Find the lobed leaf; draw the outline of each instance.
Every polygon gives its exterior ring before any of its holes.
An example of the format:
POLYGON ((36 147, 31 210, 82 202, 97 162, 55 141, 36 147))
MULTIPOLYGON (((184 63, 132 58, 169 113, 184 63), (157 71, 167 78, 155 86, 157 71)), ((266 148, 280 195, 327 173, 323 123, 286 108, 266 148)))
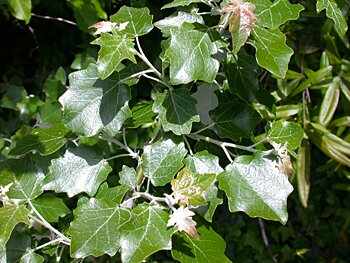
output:
POLYGON ((67 128, 74 132, 83 134, 90 137, 95 135, 102 131, 106 132, 113 137, 120 129, 125 120, 131 116, 131 112, 128 106, 128 102, 131 97, 129 87, 121 83, 116 73, 104 81, 100 80, 98 74, 96 65, 90 64, 87 69, 71 73, 69 77, 70 86, 66 92, 61 96, 59 100, 63 107, 64 113, 64 120, 67 128))
POLYGON ((218 47, 214 40, 212 39, 208 29, 204 26, 199 27, 199 23, 195 25, 187 23, 185 23, 179 28, 171 27, 170 32, 171 36, 170 41, 170 45, 165 54, 169 60, 170 66, 170 82, 175 85, 188 83, 192 81, 201 80, 209 83, 213 82, 218 72, 219 67, 219 63, 213 56, 218 53, 218 47))
POLYGON ((29 159, 25 158, 26 159, 22 159, 20 165, 18 160, 11 159, 0 162, 0 185, 4 186, 12 184, 7 194, 8 197, 17 203, 21 203, 26 201, 28 199, 34 199, 40 195, 43 192, 42 187, 42 183, 45 177, 42 169, 34 165, 29 159))
POLYGON ((136 172, 134 168, 129 167, 125 165, 122 166, 122 170, 119 174, 120 179, 119 182, 122 185, 128 188, 129 189, 134 189, 137 185, 137 181, 136 172))
POLYGON ((284 78, 288 69, 288 66, 290 58, 294 52, 291 48, 286 45, 286 37, 282 32, 277 29, 269 30, 257 25, 253 28, 253 35, 255 40, 250 43, 255 47, 256 51, 256 59, 259 65, 278 77, 279 78, 284 78))
POLYGON ((173 236, 173 248, 171 252, 174 259, 180 262, 187 263, 204 263, 221 262, 225 263, 228 262, 232 262, 225 255, 225 250, 226 244, 223 238, 213 230, 211 226, 208 224, 201 223, 197 228, 198 233, 200 238, 197 239, 193 238, 184 233, 178 233, 173 236))
POLYGON ((87 202, 83 203, 74 210, 74 214, 75 218, 71 224, 68 232, 71 236, 71 244, 70 248, 71 256, 75 258, 82 258, 91 255, 96 257, 105 254, 112 256, 119 250, 120 246, 119 239, 121 234, 120 230, 131 218, 131 214, 129 210, 113 205, 111 205, 101 200, 92 198, 87 202))
POLYGON ((243 211, 251 217, 261 217, 268 220, 275 220, 285 224, 288 218, 287 209, 287 198, 293 190, 293 188, 285 174, 277 168, 275 162, 265 157, 263 152, 257 152, 250 156, 240 156, 236 158, 234 162, 226 167, 224 172, 219 175, 218 180, 220 189, 224 190, 228 198, 229 208, 231 212, 243 211))
POLYGON ((46 221, 51 222, 58 222, 59 218, 64 216, 70 213, 70 211, 61 198, 56 197, 53 195, 49 193, 42 195, 32 201, 32 203, 38 212, 44 217, 46 221))
POLYGON ((288 149, 293 150, 299 147, 302 141, 304 133, 303 129, 297 124, 293 122, 283 121, 284 120, 280 120, 272 123, 272 126, 268 133, 267 138, 282 146, 286 143, 287 143, 287 145, 288 149))
POLYGON ((122 204, 121 203, 125 195, 129 190, 128 188, 122 185, 120 185, 113 187, 109 188, 107 182, 104 182, 99 188, 98 192, 96 194, 95 198, 101 200, 102 200, 108 203, 112 203, 116 205, 122 204))
POLYGON ((169 250, 172 248, 171 237, 175 230, 166 226, 170 215, 160 206, 143 203, 144 204, 139 205, 132 210, 132 220, 131 220, 121 228, 121 232, 119 241, 121 246, 121 259, 123 263, 141 262, 149 256, 159 250, 169 250))
POLYGON ((205 200, 202 194, 209 188, 216 178, 216 174, 203 174, 193 173, 189 167, 184 167, 178 174, 176 178, 171 181, 172 188, 174 199, 178 202, 180 206, 192 205, 193 206, 205 205, 205 200))
POLYGON ((290 4, 288 0, 279 0, 273 1, 273 3, 269 0, 250 0, 256 7, 255 11, 259 18, 259 22, 260 22, 262 26, 272 29, 275 29, 282 25, 289 20, 295 20, 299 18, 300 12, 305 9, 302 5, 298 4, 290 4))
POLYGON ((29 220, 27 214, 28 216, 29 211, 26 209, 24 205, 7 205, 9 206, 4 206, 0 208, 0 222, 1 220, 0 229, 0 246, 5 246, 10 237, 13 230, 15 226, 19 223, 24 223, 28 225, 30 224, 29 220))
POLYGON ((166 92, 157 95, 153 108, 153 111, 159 114, 160 121, 165 132, 170 131, 177 135, 188 134, 191 132, 193 122, 199 122, 200 120, 199 116, 196 110, 196 100, 191 96, 190 92, 186 89, 181 88, 173 91, 166 92))
POLYGON ((250 138, 251 134, 256 126, 260 121, 260 116, 252 107, 248 105, 232 94, 227 90, 215 93, 218 96, 219 104, 214 110, 210 111, 210 115, 214 123, 214 130, 216 134, 223 138, 229 138, 233 140, 236 140, 242 137, 250 138))
POLYGON ((144 147, 144 152, 142 156, 142 168, 145 176, 149 178, 154 186, 162 186, 170 182, 173 178, 176 173, 180 170, 183 165, 182 160, 186 156, 187 152, 183 142, 178 142, 170 138, 168 138, 163 140, 144 147))
POLYGON ((317 12, 319 13, 323 10, 326 9, 326 16, 331 19, 332 19, 335 25, 335 29, 340 37, 344 37, 345 33, 346 33, 348 28, 346 20, 339 7, 338 6, 337 2, 334 0, 317 0, 316 7, 317 12))
POLYGON ((11 150, 9 154, 14 155, 23 155, 33 151, 37 151, 43 156, 49 155, 55 152, 63 146, 67 142, 66 136, 69 132, 69 130, 65 128, 62 124, 58 124, 53 126, 49 128, 38 128, 34 129, 30 134, 18 138, 15 148, 11 150))
POLYGON ((101 37, 90 43, 93 44, 100 45, 99 56, 97 62, 97 68, 99 76, 103 81, 112 74, 117 68, 124 59, 127 59, 135 63, 136 61, 135 56, 137 52, 134 48, 133 40, 119 35, 118 33, 113 30, 113 34, 107 33, 101 33, 101 37))
POLYGON ((24 20, 26 24, 28 24, 30 20, 31 16, 31 11, 32 7, 31 0, 6 0, 7 3, 9 8, 10 13, 16 18, 20 20, 24 20))
POLYGON ((203 1, 199 0, 174 0, 174 1, 163 6, 161 9, 171 8, 176 7, 183 6, 187 6, 193 3, 198 3, 203 1))
POLYGON ((149 33, 153 28, 152 19, 153 21, 153 16, 149 14, 149 10, 147 7, 143 8, 136 8, 132 7, 122 6, 118 11, 118 12, 110 17, 110 21, 120 24, 121 23, 128 22, 128 23, 121 33, 127 36, 132 38, 144 35, 149 33))
POLYGON ((112 169, 107 162, 100 156, 95 153, 92 149, 85 147, 80 147, 78 148, 67 149, 63 157, 53 160, 49 168, 50 170, 44 181, 43 190, 53 190, 57 192, 66 192, 69 198, 80 193, 85 192, 92 197, 96 193, 100 184, 106 179, 108 174, 112 169))

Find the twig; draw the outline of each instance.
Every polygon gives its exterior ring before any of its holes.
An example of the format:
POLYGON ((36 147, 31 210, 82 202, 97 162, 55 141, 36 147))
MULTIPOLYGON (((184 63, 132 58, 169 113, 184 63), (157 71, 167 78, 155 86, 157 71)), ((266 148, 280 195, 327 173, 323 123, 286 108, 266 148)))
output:
POLYGON ((66 23, 72 25, 77 26, 77 23, 76 23, 72 21, 57 17, 45 16, 32 13, 31 15, 34 17, 35 17, 48 20, 52 20, 66 23))
MULTIPOLYGON (((45 219, 41 220, 40 218, 40 220, 34 216, 33 216, 29 214, 28 217, 33 220, 45 227, 49 230, 54 233, 62 239, 60 242, 66 244, 66 245, 70 245, 70 239, 65 236, 57 230, 50 225, 45 219)), ((40 213, 39 215, 37 214, 38 218, 39 217, 40 213)))
POLYGON ((264 222, 262 218, 258 218, 259 227, 260 229, 263 240, 265 246, 268 250, 269 254, 274 262, 277 263, 278 263, 277 259, 276 258, 272 253, 272 252, 267 235, 266 233, 265 226, 264 222))
POLYGON ((186 137, 183 135, 183 138, 188 149, 191 156, 193 155, 193 153, 190 145, 186 137))
POLYGON ((105 133, 102 133, 100 136, 101 139, 111 142, 115 144, 129 153, 132 158, 134 158, 138 160, 140 159, 140 156, 129 148, 127 145, 125 145, 114 138, 105 133))
POLYGON ((209 129, 215 125, 215 123, 212 123, 207 126, 191 134, 194 134, 195 135, 200 133, 208 129, 209 129))
POLYGON ((44 244, 37 247, 32 250, 33 252, 41 249, 45 247, 49 246, 53 244, 62 242, 64 240, 60 237, 58 238, 45 243, 44 244))
POLYGON ((124 157, 134 157, 132 155, 128 153, 129 154, 121 154, 114 156, 110 157, 104 160, 108 161, 119 158, 124 157))
POLYGON ((141 71, 131 75, 125 78, 120 80, 119 82, 124 82, 128 80, 139 76, 143 76, 144 74, 154 72, 152 69, 146 69, 148 70, 141 71))
POLYGON ((141 59, 142 60, 152 69, 154 74, 161 80, 163 81, 161 82, 171 90, 173 90, 173 88, 163 75, 158 71, 148 59, 144 53, 139 41, 139 39, 140 38, 136 37, 136 44, 138 48, 139 52, 137 52, 137 54, 141 59))

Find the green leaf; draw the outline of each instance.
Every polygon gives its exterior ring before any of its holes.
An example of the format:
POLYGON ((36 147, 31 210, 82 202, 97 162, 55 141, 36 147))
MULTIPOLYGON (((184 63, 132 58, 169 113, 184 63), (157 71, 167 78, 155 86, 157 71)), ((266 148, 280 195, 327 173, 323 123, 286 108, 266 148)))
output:
POLYGON ((90 43, 93 44, 100 45, 99 56, 97 62, 97 67, 100 78, 103 80, 110 76, 117 68, 120 64, 123 59, 128 59, 136 64, 135 56, 137 52, 134 48, 134 44, 132 39, 126 38, 122 36, 115 32, 113 34, 107 33, 101 33, 101 37, 90 43))
POLYGON ((108 189, 108 184, 109 183, 105 182, 100 187, 95 197, 97 199, 103 200, 104 201, 108 203, 113 203, 116 205, 122 204, 121 203, 125 195, 129 190, 127 187, 120 185, 115 187, 109 188, 108 189))
POLYGON ((102 131, 106 131, 109 135, 114 136, 120 129, 125 120, 131 116, 131 112, 128 106, 128 102, 131 97, 129 88, 125 85, 120 83, 117 75, 113 75, 109 78, 103 81, 99 79, 96 65, 90 64, 87 69, 71 73, 69 76, 70 88, 58 99, 63 106, 65 123, 67 128, 71 129, 73 132, 82 133, 87 136, 92 136, 97 134, 102 131))
POLYGON ((197 154, 187 156, 185 160, 184 159, 184 164, 190 168, 193 173, 204 174, 215 174, 217 175, 223 171, 219 163, 219 158, 216 156, 211 154, 207 151, 203 151, 199 152, 195 153, 197 154))
POLYGON ((145 176, 151 179, 152 184, 155 186, 162 186, 170 182, 173 178, 176 173, 181 169, 183 165, 182 160, 186 156, 187 152, 183 142, 179 142, 170 138, 168 138, 163 140, 144 147, 144 152, 142 156, 142 168, 145 176))
POLYGON ((73 212, 75 217, 68 231, 71 236, 71 244, 70 248, 71 256, 75 258, 82 258, 91 255, 97 257, 106 254, 112 256, 119 250, 120 246, 119 240, 121 227, 129 221, 131 217, 131 213, 126 209, 116 206, 112 206, 103 201, 92 198, 87 202, 82 204, 73 212))
MULTIPOLYGON (((201 151, 191 156, 187 156, 183 163, 190 168, 193 173, 204 174, 215 174, 217 175, 223 171, 219 163, 219 158, 216 156, 211 154, 206 151, 201 151)), ((197 212, 204 217, 207 221, 211 222, 215 211, 218 205, 222 204, 223 202, 222 192, 220 192, 215 184, 211 184, 209 188, 203 193, 203 196, 208 205, 197 208, 196 211, 197 212)))
POLYGON ((134 168, 129 167, 125 165, 123 165, 122 170, 119 174, 120 179, 119 182, 122 185, 130 189, 134 189, 137 185, 137 181, 136 172, 134 168))
POLYGON ((232 262, 226 257, 225 252, 226 243, 222 237, 214 231, 210 225, 201 223, 198 227, 197 230, 199 234, 199 239, 195 239, 189 236, 183 232, 177 233, 173 237, 173 248, 171 252, 174 259, 180 262, 187 263, 206 263, 221 262, 225 263, 228 262, 232 262))
POLYGON ((258 76, 260 72, 258 66, 255 61, 254 57, 248 55, 242 48, 237 56, 231 56, 230 60, 225 63, 223 69, 225 73, 226 77, 228 81, 230 91, 234 94, 238 95, 241 99, 250 104, 254 101, 256 91, 258 90, 259 86, 258 76))
POLYGON ((27 215, 28 215, 29 211, 26 209, 24 205, 11 205, 7 206, 4 206, 0 208, 0 246, 4 246, 10 238, 12 231, 17 224, 22 222, 29 225, 30 223, 27 215))
POLYGON ((197 206, 206 204, 204 197, 202 195, 210 186, 216 178, 216 174, 205 174, 193 173, 189 167, 184 167, 178 174, 176 178, 171 181, 172 189, 174 196, 175 200, 182 206, 189 205, 197 206))
POLYGON ((100 184, 106 179, 108 174, 112 169, 107 162, 100 156, 95 153, 92 149, 85 147, 78 147, 80 148, 69 149, 65 152, 64 156, 57 159, 52 160, 50 168, 50 172, 45 179, 43 189, 46 190, 53 190, 57 192, 66 192, 69 198, 81 192, 85 192, 91 196, 95 195, 100 184))
POLYGON ((168 250, 172 249, 171 238, 175 230, 174 228, 168 228, 167 223, 170 215, 160 206, 147 204, 145 203, 138 206, 132 210, 133 218, 121 228, 121 235, 120 239, 121 251, 121 259, 123 263, 141 262, 149 256, 159 250, 168 250))
POLYGON ((345 17, 342 13, 335 0, 317 0, 316 7, 318 13, 325 9, 326 9, 326 16, 334 21, 335 27, 335 29, 340 37, 343 38, 348 28, 347 23, 345 17))
POLYGON ((28 199, 33 199, 39 196, 43 192, 42 187, 42 181, 44 180, 45 176, 41 169, 33 165, 29 159, 16 160, 12 159, 13 160, 7 160, 0 162, 0 185, 5 186, 9 184, 13 183, 8 192, 7 191, 7 196, 11 199, 17 203, 26 201, 28 199))
POLYGON ((271 30, 266 29, 257 25, 253 28, 253 35, 255 40, 250 43, 255 47, 256 51, 256 57, 258 64, 262 67, 266 69, 279 78, 284 78, 288 69, 288 66, 290 58, 294 52, 291 48, 286 45, 286 37, 282 32, 277 29, 271 30))
POLYGON ((125 123, 126 127, 131 128, 136 128, 143 125, 148 124, 154 123, 155 119, 157 115, 152 109, 153 105, 153 101, 141 101, 134 105, 134 106, 131 110, 132 114, 132 118, 130 119, 125 123))
POLYGON ((229 138, 233 140, 236 140, 242 137, 249 138, 257 124, 260 122, 260 116, 252 107, 248 105, 232 94, 227 90, 215 93, 218 96, 219 104, 214 110, 210 111, 210 115, 215 124, 214 126, 214 130, 220 137, 225 138, 229 138))
POLYGON ((335 77, 328 87, 323 99, 320 109, 319 118, 318 122, 325 127, 327 126, 332 119, 336 110, 337 109, 340 95, 340 79, 339 77, 335 77))
POLYGON ((191 81, 202 80, 209 83, 213 82, 218 72, 219 67, 219 63, 213 56, 218 53, 218 46, 212 38, 210 34, 209 29, 204 26, 199 27, 199 23, 195 25, 187 23, 185 23, 179 28, 171 27, 170 32, 171 36, 170 41, 170 45, 165 54, 168 58, 170 63, 170 80, 173 85, 190 83, 191 81))
POLYGON ((150 13, 148 7, 142 8, 137 8, 122 6, 118 11, 118 12, 110 17, 110 21, 120 24, 121 23, 128 22, 125 28, 121 33, 129 37, 135 37, 144 35, 148 33, 154 28, 152 23, 153 17, 150 13))
POLYGON ((41 195, 41 196, 34 200, 32 202, 37 211, 44 217, 46 221, 51 222, 58 222, 59 218, 59 217, 63 217, 68 214, 70 213, 70 211, 63 201, 63 200, 49 193, 47 194, 41 195))
POLYGON ((185 22, 193 24, 193 23, 197 23, 204 24, 204 20, 203 20, 202 16, 198 15, 194 13, 188 13, 181 11, 180 10, 176 16, 166 17, 165 19, 155 22, 154 25, 162 31, 163 35, 167 36, 171 34, 170 28, 174 27, 180 28, 185 22))
POLYGON ((293 190, 292 186, 289 182, 288 177, 276 167, 276 162, 264 157, 264 152, 257 152, 250 156, 240 156, 236 158, 234 162, 226 167, 224 172, 219 175, 218 180, 220 189, 224 190, 228 198, 229 208, 231 212, 243 211, 251 217, 261 217, 265 219, 279 221, 284 224, 287 222, 288 215, 287 212, 287 198, 293 190))
POLYGON ((289 20, 295 20, 299 18, 299 13, 305 8, 299 4, 290 4, 288 0, 277 0, 272 3, 270 0, 251 0, 251 2, 256 5, 255 13, 259 16, 259 22, 263 26, 271 29, 275 29, 282 25, 289 20))
POLYGON ((7 84, 1 84, 0 88, 6 89, 6 93, 2 95, 2 97, 0 103, 1 107, 4 108, 10 109, 17 110, 16 104, 21 101, 28 95, 24 87, 7 84))
POLYGON ((177 135, 188 134, 191 132, 193 122, 199 122, 200 120, 199 116, 196 110, 196 100, 191 96, 190 91, 186 89, 181 88, 173 91, 165 92, 157 95, 153 108, 153 111, 159 114, 160 121, 165 132, 170 131, 177 135))
POLYGON ((287 147, 289 148, 287 149, 293 150, 299 147, 303 138, 304 132, 302 128, 297 124, 293 122, 283 121, 284 120, 280 120, 272 123, 272 126, 268 133, 268 139, 269 139, 282 146, 287 142, 288 143, 287 147))
POLYGON ((11 14, 16 18, 20 20, 24 20, 26 23, 27 24, 29 23, 31 16, 31 10, 32 6, 31 4, 31 0, 6 0, 11 14))
POLYGON ((161 9, 171 8, 176 7, 183 6, 187 6, 193 3, 198 3, 203 1, 200 0, 174 0, 174 1, 168 4, 164 5, 161 9))
POLYGON ((50 99, 46 99, 45 103, 40 109, 39 116, 40 114, 40 125, 44 126, 44 127, 48 126, 49 127, 52 125, 59 124, 63 122, 61 104, 57 101, 51 101, 50 99))
POLYGON ((66 142, 66 135, 70 132, 61 124, 60 124, 50 127, 52 128, 38 128, 34 129, 30 134, 24 136, 17 139, 16 147, 11 150, 9 154, 14 155, 23 155, 33 151, 33 152, 37 151, 44 156, 49 155, 55 152, 63 146, 66 142))
POLYGON ((95 23, 100 19, 107 19, 106 14, 102 9, 98 1, 94 0, 93 1, 77 0, 67 0, 68 5, 70 6, 73 11, 74 15, 75 18, 80 29, 86 32, 92 31, 88 28, 95 23))
POLYGON ((65 70, 61 67, 59 67, 56 72, 54 76, 47 78, 44 84, 43 90, 48 99, 55 101, 59 98, 58 97, 62 95, 66 89, 66 84, 67 78, 65 70))
POLYGON ((32 249, 28 248, 25 254, 23 254, 19 262, 20 263, 40 263, 44 262, 44 258, 41 255, 34 253, 32 249))

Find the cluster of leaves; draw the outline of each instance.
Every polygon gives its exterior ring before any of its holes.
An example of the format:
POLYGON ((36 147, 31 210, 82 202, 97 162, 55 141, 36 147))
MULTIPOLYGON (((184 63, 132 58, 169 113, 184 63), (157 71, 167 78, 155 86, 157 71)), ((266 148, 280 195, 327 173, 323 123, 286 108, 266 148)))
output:
MULTIPOLYGON (((296 185, 301 205, 307 208, 310 194, 311 152, 316 146, 324 155, 319 170, 338 174, 343 180, 334 187, 349 191, 349 184, 344 182, 350 175, 350 135, 349 131, 350 79, 349 43, 346 36, 349 5, 346 1, 323 0, 299 2, 259 0, 244 1, 234 0, 176 0, 161 6, 150 1, 132 1, 126 5, 113 1, 65 1, 77 23, 61 18, 39 15, 31 11, 45 9, 42 1, 8 1, 2 5, 3 20, 16 18, 27 23, 39 53, 41 48, 31 25, 34 18, 56 20, 69 26, 78 25, 83 40, 74 39, 74 33, 67 34, 84 47, 83 52, 76 54, 70 69, 61 67, 43 81, 31 82, 28 89, 23 77, 12 68, 7 70, 1 85, 0 145, 1 149, 0 176, 0 261, 44 262, 54 258, 57 262, 98 257, 103 261, 141 262, 149 258, 161 260, 172 259, 182 262, 211 262, 244 259, 230 254, 225 241, 245 244, 239 237, 239 227, 246 224, 237 219, 232 236, 216 226, 216 216, 220 210, 229 209, 221 220, 230 218, 240 211, 251 217, 259 217, 260 229, 265 237, 263 219, 288 223, 287 200, 296 185), (321 29, 322 43, 318 47, 307 30, 314 30, 320 22, 324 23, 321 29), (295 38, 302 30, 303 37, 295 38)), ((309 250, 294 250, 288 247, 281 259, 287 261, 295 256, 302 258, 309 250)), ((341 238, 345 239, 350 230, 347 223, 342 226, 341 238)), ((274 260, 269 243, 265 242, 266 249, 274 260)), ((272 232, 275 241, 279 234, 272 232)))

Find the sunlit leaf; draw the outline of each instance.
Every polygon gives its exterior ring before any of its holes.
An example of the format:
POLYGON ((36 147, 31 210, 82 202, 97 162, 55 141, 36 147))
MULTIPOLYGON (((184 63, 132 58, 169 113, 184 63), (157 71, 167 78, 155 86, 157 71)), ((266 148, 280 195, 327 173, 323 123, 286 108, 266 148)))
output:
POLYGON ((130 220, 131 214, 129 210, 116 206, 112 206, 103 201, 92 198, 88 202, 84 203, 76 209, 74 211, 75 218, 71 224, 68 232, 71 236, 71 244, 70 249, 72 257, 77 258, 85 257, 89 255, 98 256, 105 254, 112 256, 119 250, 120 246, 119 242, 120 234, 120 228, 130 220))
POLYGON ((25 207, 24 205, 16 206, 18 205, 11 205, 9 206, 1 207, 0 210, 0 222, 1 220, 0 229, 0 246, 4 246, 7 242, 9 239, 12 232, 12 231, 17 224, 22 222, 29 225, 29 221, 28 216, 27 216, 29 212, 25 207))
POLYGON ((202 195, 210 186, 216 178, 216 174, 203 174, 193 173, 189 167, 184 167, 178 174, 176 178, 171 181, 174 199, 182 206, 187 205, 191 205, 196 206, 201 205, 205 205, 205 200, 202 195))
POLYGON ((284 78, 288 69, 288 66, 290 58, 294 52, 291 48, 286 45, 286 37, 282 32, 277 29, 271 30, 266 29, 260 26, 256 25, 253 30, 253 34, 255 41, 250 42, 256 49, 256 58, 259 65, 269 71, 273 74, 280 78, 284 78))
POLYGON ((33 199, 39 196, 43 192, 42 187, 42 183, 45 177, 43 170, 39 168, 32 164, 31 160, 27 159, 21 159, 20 163, 18 160, 5 160, 0 163, 0 185, 4 186, 12 184, 7 193, 7 196, 17 203, 18 202, 23 202, 29 199, 33 199))
POLYGON ((34 151, 32 152, 38 151, 42 156, 48 155, 53 153, 62 147, 66 142, 65 136, 70 132, 61 124, 47 128, 40 128, 34 129, 30 134, 23 137, 19 137, 17 140, 16 147, 10 151, 10 155, 21 155, 34 151))
POLYGON ((282 25, 289 20, 294 20, 298 19, 300 12, 305 8, 299 4, 292 4, 287 0, 278 0, 274 1, 266 0, 250 0, 256 7, 255 11, 259 18, 259 22, 263 26, 268 28, 273 29, 277 28, 282 25))
POLYGON ((218 47, 214 40, 212 39, 208 28, 203 26, 199 28, 199 24, 195 25, 187 23, 183 23, 182 27, 178 28, 174 27, 170 28, 170 45, 165 54, 169 60, 170 64, 170 80, 173 85, 184 84, 197 80, 202 80, 209 83, 213 82, 218 72, 219 66, 219 62, 213 57, 218 51, 218 47))
POLYGON ((303 129, 297 124, 293 122, 283 121, 284 120, 280 120, 272 123, 272 126, 268 133, 268 138, 276 143, 281 145, 282 146, 286 143, 287 143, 288 149, 293 150, 300 146, 304 133, 303 129))
POLYGON ((79 193, 84 192, 92 196, 96 193, 100 184, 106 179, 108 174, 112 169, 106 161, 100 156, 96 154, 93 150, 86 147, 75 148, 69 149, 65 152, 64 156, 57 159, 52 160, 52 164, 49 168, 50 172, 45 179, 43 189, 48 190, 53 190, 57 192, 66 192, 69 197, 71 197, 79 193))
POLYGON ((113 187, 110 188, 109 189, 107 181, 100 186, 100 187, 95 197, 96 199, 100 199, 108 203, 109 202, 111 202, 117 205, 121 203, 125 195, 129 190, 127 187, 120 185, 113 187))
POLYGON ((9 10, 13 16, 20 20, 23 20, 28 24, 30 20, 31 16, 31 9, 32 7, 31 0, 6 0, 9 7, 9 10))
POLYGON ((270 220, 275 220, 285 224, 288 218, 287 209, 287 198, 293 190, 292 186, 289 182, 288 177, 276 167, 276 162, 265 157, 263 152, 257 152, 251 156, 240 156, 236 158, 234 162, 226 167, 224 172, 219 175, 218 180, 220 189, 224 190, 228 198, 230 212, 243 211, 251 217, 261 217, 270 220))
POLYGON ((82 133, 87 136, 92 136, 97 134, 102 131, 106 131, 109 135, 114 136, 120 129, 125 120, 132 115, 128 106, 128 102, 131 96, 129 88, 125 85, 120 83, 117 75, 113 75, 109 78, 103 81, 99 79, 96 65, 90 64, 87 69, 71 73, 69 76, 70 85, 68 89, 59 100, 63 106, 64 112, 64 120, 67 128, 71 129, 73 132, 82 133))
POLYGON ((163 6, 162 9, 170 8, 175 7, 182 6, 186 6, 191 4, 194 3, 203 2, 200 0, 174 0, 174 1, 170 3, 163 6))
POLYGON ((134 37, 144 35, 150 32, 153 28, 152 19, 153 21, 153 16, 149 14, 149 10, 147 7, 143 8, 136 8, 132 7, 122 6, 118 11, 118 12, 110 17, 111 22, 121 23, 128 22, 124 30, 121 31, 121 33, 126 35, 129 37, 134 37))
POLYGON ((187 207, 185 208, 181 206, 173 212, 170 216, 169 220, 167 224, 168 227, 175 226, 177 226, 179 231, 181 232, 183 231, 194 238, 197 239, 199 238, 196 228, 197 223, 191 218, 196 214, 194 212, 189 210, 187 207))
POLYGON ((97 62, 97 68, 100 78, 104 80, 112 74, 117 68, 124 59, 127 59, 135 63, 136 63, 135 54, 136 56, 136 51, 134 48, 134 44, 132 39, 126 38, 120 35, 113 30, 112 29, 113 34, 107 33, 101 33, 101 37, 91 43, 102 46, 99 52, 99 56, 97 62))
POLYGON ((122 185, 130 189, 134 189, 137 185, 136 185, 137 183, 136 172, 134 168, 129 167, 125 165, 123 165, 122 170, 119 174, 120 179, 119 182, 122 185))
POLYGON ((121 251, 121 260, 126 263, 141 262, 149 256, 159 250, 169 250, 172 248, 171 237, 175 230, 166 226, 170 215, 161 207, 156 205, 152 205, 144 203, 138 206, 132 210, 132 220, 131 220, 121 228, 121 235, 120 239, 121 251))
POLYGON ((338 6, 337 2, 334 0, 317 0, 316 7, 318 13, 325 9, 326 9, 326 13, 327 17, 333 20, 335 25, 335 28, 340 37, 344 36, 348 28, 347 23, 345 17, 338 6))
POLYGON ((183 165, 182 160, 186 156, 187 152, 183 142, 178 142, 170 138, 163 140, 144 147, 144 152, 142 156, 142 168, 145 176, 149 178, 154 186, 162 186, 170 182, 183 165))

